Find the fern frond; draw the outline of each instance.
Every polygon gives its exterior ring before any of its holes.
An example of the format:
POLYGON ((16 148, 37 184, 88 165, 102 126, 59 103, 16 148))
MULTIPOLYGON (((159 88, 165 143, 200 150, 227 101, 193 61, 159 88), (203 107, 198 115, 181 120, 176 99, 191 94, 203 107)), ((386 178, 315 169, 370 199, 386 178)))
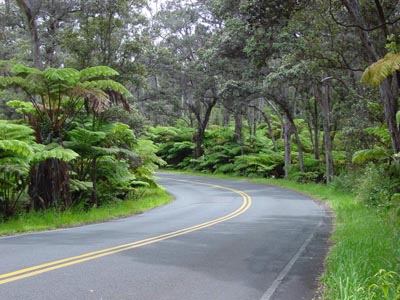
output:
POLYGON ((352 158, 352 162, 355 163, 363 163, 367 161, 384 159, 388 157, 387 151, 380 147, 376 147, 378 148, 360 150, 354 153, 352 158))
POLYGON ((81 127, 69 131, 68 133, 69 137, 75 142, 79 144, 92 145, 94 145, 98 143, 106 138, 107 133, 100 131, 93 131, 85 129, 81 127))
POLYGON ((3 88, 10 87, 22 87, 20 88, 25 89, 29 88, 29 82, 25 79, 21 77, 17 76, 12 77, 8 77, 0 76, 0 88, 5 89, 3 88))
POLYGON ((94 67, 90 67, 80 71, 80 80, 82 81, 91 80, 97 78, 101 78, 114 76, 118 76, 119 74, 118 72, 111 68, 106 66, 98 66, 94 67))
POLYGON ((25 125, 17 124, 13 124, 9 122, 11 121, 6 121, 0 120, 0 140, 16 140, 28 142, 33 142, 34 138, 33 136, 34 130, 31 128, 25 125))
POLYGON ((82 86, 86 88, 95 88, 100 89, 106 91, 112 91, 117 92, 124 96, 128 98, 133 97, 131 93, 121 84, 115 81, 109 79, 107 80, 101 80, 89 81, 82 83, 82 86))
POLYGON ((27 157, 33 154, 33 150, 31 146, 27 143, 23 141, 17 140, 12 140, 8 139, 10 140, 0 140, 0 150, 9 152, 14 153, 18 155, 23 155, 21 156, 27 157))
POLYGON ((80 72, 75 69, 71 68, 62 68, 58 69, 52 68, 48 68, 42 72, 46 79, 47 79, 51 82, 56 82, 58 83, 59 81, 66 82, 69 84, 73 84, 77 82, 80 78, 80 72))
POLYGON ((362 83, 368 83, 375 87, 379 86, 385 79, 396 72, 400 70, 400 53, 387 53, 384 57, 373 64, 366 69, 363 74, 361 80, 362 83))
POLYGON ((70 179, 70 183, 71 191, 91 191, 93 188, 93 182, 87 181, 82 181, 75 179, 70 179))
POLYGON ((68 162, 73 160, 80 156, 79 155, 79 154, 70 149, 66 149, 58 146, 58 147, 48 150, 44 149, 44 150, 33 154, 31 158, 32 162, 38 162, 43 161, 47 159, 53 158, 68 162))
POLYGON ((32 68, 24 65, 22 64, 17 64, 13 66, 10 71, 13 73, 18 74, 24 75, 33 74, 42 74, 42 71, 36 68, 32 68))

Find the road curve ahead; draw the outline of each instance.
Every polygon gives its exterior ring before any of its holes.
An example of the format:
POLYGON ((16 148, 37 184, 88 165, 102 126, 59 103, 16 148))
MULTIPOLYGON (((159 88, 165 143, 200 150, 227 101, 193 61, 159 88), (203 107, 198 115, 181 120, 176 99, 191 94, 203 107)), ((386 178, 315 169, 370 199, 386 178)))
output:
POLYGON ((112 300, 116 299, 149 300, 291 300, 312 299, 318 278, 321 273, 330 230, 330 218, 325 209, 304 195, 275 187, 246 182, 161 173, 158 180, 177 199, 170 204, 132 217, 96 224, 74 228, 0 238, 0 299, 14 300, 47 299, 112 300))

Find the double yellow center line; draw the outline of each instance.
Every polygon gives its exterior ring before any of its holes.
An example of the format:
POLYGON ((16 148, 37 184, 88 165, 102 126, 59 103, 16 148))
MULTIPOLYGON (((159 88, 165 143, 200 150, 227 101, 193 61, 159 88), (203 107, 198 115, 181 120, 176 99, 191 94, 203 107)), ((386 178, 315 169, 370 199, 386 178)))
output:
POLYGON ((247 194, 245 192, 227 187, 193 181, 172 179, 173 180, 195 184, 209 186, 219 189, 227 190, 235 193, 241 195, 243 200, 241 206, 237 209, 229 214, 219 218, 193 226, 157 236, 134 242, 101 250, 95 251, 46 263, 22 269, 8 273, 0 274, 0 285, 19 280, 37 275, 54 270, 66 267, 102 257, 124 251, 140 247, 168 239, 195 231, 206 228, 231 219, 245 212, 251 205, 251 197, 247 194))

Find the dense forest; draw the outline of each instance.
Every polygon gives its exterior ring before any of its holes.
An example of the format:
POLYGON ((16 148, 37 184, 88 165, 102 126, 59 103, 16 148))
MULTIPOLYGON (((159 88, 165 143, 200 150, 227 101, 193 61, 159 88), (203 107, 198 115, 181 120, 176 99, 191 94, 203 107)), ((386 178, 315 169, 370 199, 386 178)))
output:
POLYGON ((253 0, 192 0, 180 1, 108 0, 100 1, 0 0, 0 223, 5 221, 22 211, 97 207, 107 202, 128 199, 138 188, 156 185, 152 173, 159 167, 254 177, 269 177, 332 185, 337 189, 353 193, 357 200, 383 214, 391 223, 400 223, 400 1, 326 0, 271 1, 253 0))

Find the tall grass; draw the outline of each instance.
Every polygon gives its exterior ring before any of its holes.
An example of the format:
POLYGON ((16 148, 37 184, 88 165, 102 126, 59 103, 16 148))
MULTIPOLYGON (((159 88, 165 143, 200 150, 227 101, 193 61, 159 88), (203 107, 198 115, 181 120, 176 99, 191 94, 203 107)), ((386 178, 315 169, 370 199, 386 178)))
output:
POLYGON ((92 208, 88 210, 77 209, 73 209, 65 211, 51 210, 40 212, 31 212, 20 215, 6 222, 0 224, 0 235, 6 235, 25 232, 45 230, 71 226, 75 226, 107 220, 114 218, 127 216, 139 213, 167 203, 173 199, 162 188, 147 188, 140 191, 134 199, 117 202, 113 202, 97 208, 92 208))

